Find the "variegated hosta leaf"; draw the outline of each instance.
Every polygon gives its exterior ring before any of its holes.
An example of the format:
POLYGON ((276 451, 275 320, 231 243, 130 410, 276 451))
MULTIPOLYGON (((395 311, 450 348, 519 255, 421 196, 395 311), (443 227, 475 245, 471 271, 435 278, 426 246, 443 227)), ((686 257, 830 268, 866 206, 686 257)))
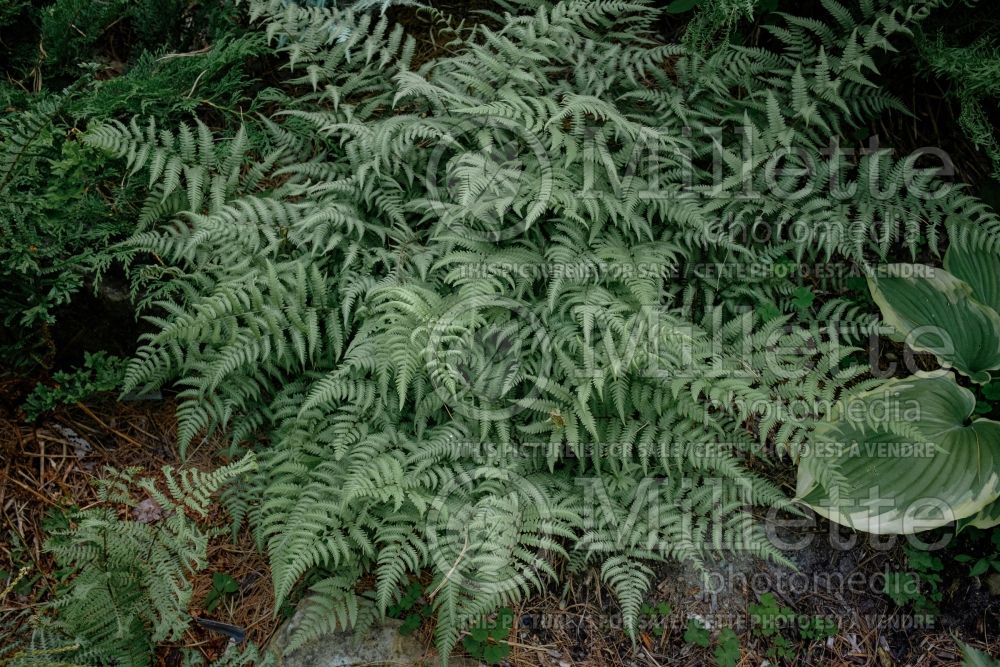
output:
POLYGON ((936 528, 977 514, 1000 496, 1000 423, 984 419, 968 422, 975 405, 975 395, 955 382, 953 374, 936 373, 889 381, 877 389, 856 396, 837 410, 832 421, 817 428, 811 447, 799 465, 797 498, 830 520, 863 531, 881 534, 911 533, 936 528), (834 464, 843 482, 820 484, 815 471, 834 464))
POLYGON ((976 514, 958 521, 960 529, 971 527, 982 529, 990 529, 996 526, 1000 525, 1000 499, 997 499, 985 507, 976 514))
POLYGON ((947 271, 971 287, 974 298, 980 303, 1000 313, 1000 255, 983 249, 967 248, 961 248, 952 243, 944 258, 944 266, 947 271))
MULTIPOLYGON (((915 350, 933 353, 942 362, 981 384, 990 381, 989 371, 1000 368, 1000 314, 975 298, 972 286, 943 269, 917 264, 892 264, 883 268, 879 275, 868 279, 870 290, 886 321, 905 337, 907 344, 915 350)), ((953 256, 953 263, 974 274, 982 267, 969 260, 956 261, 957 254, 953 256)))

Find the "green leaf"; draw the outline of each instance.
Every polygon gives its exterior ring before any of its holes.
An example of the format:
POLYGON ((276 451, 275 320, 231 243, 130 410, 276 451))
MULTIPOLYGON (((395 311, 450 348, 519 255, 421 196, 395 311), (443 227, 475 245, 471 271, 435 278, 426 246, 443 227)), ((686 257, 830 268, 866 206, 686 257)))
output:
POLYGON ((714 656, 716 661, 720 667, 735 667, 740 659, 741 655, 739 639, 733 630, 729 628, 724 628, 720 633, 718 639, 718 644, 714 652, 714 656))
POLYGON ((966 644, 959 642, 963 657, 963 667, 1000 667, 1000 662, 993 659, 985 653, 973 648, 966 644))
POLYGON ((470 628, 469 635, 474 641, 479 642, 485 642, 490 635, 490 631, 486 627, 479 626, 470 628))
POLYGON ((944 268, 951 274, 971 287, 974 298, 980 303, 1000 313, 1000 254, 993 253, 982 249, 962 248, 955 244, 951 244, 944 258, 944 268))
POLYGON ((799 627, 799 634, 803 639, 812 640, 824 639, 835 635, 837 631, 837 624, 830 619, 825 618, 821 616, 813 616, 804 624, 799 627))
POLYGON ((490 644, 484 647, 482 658, 489 664, 492 665, 498 664, 506 658, 510 652, 510 647, 506 644, 490 644))
POLYGON ((1000 498, 987 505, 974 515, 960 520, 958 522, 959 531, 969 527, 973 527, 983 529, 989 529, 994 527, 1000 525, 1000 498))
POLYGON ((839 406, 831 421, 816 428, 811 449, 800 460, 796 497, 830 520, 856 529, 879 534, 909 533, 938 527, 975 515, 1000 496, 1000 423, 980 418, 967 424, 975 404, 974 394, 957 384, 952 374, 919 374, 914 377, 890 381, 839 406), (843 481, 833 479, 821 484, 816 475, 831 465, 843 481), (876 423, 865 426, 865 414, 876 423), (883 419, 873 419, 881 412, 885 412, 883 419))
POLYGON ((969 576, 977 577, 983 574, 989 570, 990 564, 987 559, 980 559, 970 570, 969 576))
POLYGON ((419 614, 412 613, 407 615, 403 622, 398 629, 400 635, 408 635, 413 633, 420 626, 422 619, 419 614))
POLYGON ((683 638, 685 642, 703 647, 709 646, 709 633, 707 629, 702 626, 700 622, 693 618, 688 620, 688 623, 683 638))
POLYGON ((951 366, 981 385, 991 379, 988 371, 1000 368, 1000 313, 974 298, 973 287, 946 270, 923 265, 907 264, 893 264, 885 267, 884 274, 868 279, 871 293, 884 318, 906 341, 912 349, 932 353, 944 364, 951 366))
POLYGON ((884 591, 897 606, 903 606, 920 598, 919 585, 919 581, 916 575, 910 572, 889 572, 885 574, 884 587, 884 591))
POLYGON ((213 573, 212 588, 222 593, 233 593, 239 590, 239 584, 234 578, 227 574, 223 573, 213 573))
POLYGON ((463 637, 462 642, 464 648, 472 657, 478 657, 482 655, 483 647, 482 643, 474 639, 469 635, 463 637))
POLYGON ((806 310, 810 308, 815 300, 816 297, 812 290, 808 287, 797 287, 793 292, 793 305, 799 310, 806 310))
POLYGON ((943 564, 940 558, 932 555, 929 551, 906 547, 905 550, 908 564, 912 569, 923 572, 938 572, 943 570, 943 564))
POLYGON ((757 312, 763 322, 768 322, 781 316, 782 314, 775 304, 769 302, 761 304, 757 307, 757 312))

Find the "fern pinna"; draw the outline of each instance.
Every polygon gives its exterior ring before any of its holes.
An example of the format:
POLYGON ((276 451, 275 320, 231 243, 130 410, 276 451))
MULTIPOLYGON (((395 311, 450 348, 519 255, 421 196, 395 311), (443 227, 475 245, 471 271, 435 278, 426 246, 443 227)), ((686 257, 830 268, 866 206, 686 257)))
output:
POLYGON ((577 567, 594 564, 619 596, 628 626, 634 627, 657 560, 680 557, 700 566, 709 552, 730 549, 780 559, 748 514, 750 506, 788 506, 788 500, 759 471, 797 450, 833 404, 872 385, 852 347, 878 325, 873 315, 834 294, 837 275, 790 281, 785 268, 833 263, 859 272, 895 253, 937 252, 938 238, 996 247, 998 219, 978 201, 908 162, 877 151, 839 167, 821 158, 835 137, 902 103, 875 86, 873 55, 925 14, 921 3, 864 2, 854 11, 828 0, 829 22, 791 17, 768 27, 778 50, 723 44, 706 56, 660 42, 654 28, 660 10, 644 0, 506 1, 502 19, 455 32, 443 55, 416 65, 414 41, 382 15, 272 2, 253 3, 253 14, 288 60, 285 88, 265 93, 277 111, 225 141, 200 124, 166 129, 139 122, 93 128, 85 139, 150 172, 146 225, 126 246, 135 259, 156 255, 154 266, 137 266, 154 326, 126 375, 127 392, 178 382, 181 446, 213 428, 231 428, 235 448, 257 449, 260 467, 230 504, 270 556, 278 606, 308 585, 311 603, 294 646, 331 627, 366 624, 386 612, 406 578, 428 570, 442 656, 477 618, 543 587, 560 557, 577 567), (808 165, 814 183, 835 185, 804 190, 799 179, 808 165), (371 572, 373 590, 358 585, 371 572))

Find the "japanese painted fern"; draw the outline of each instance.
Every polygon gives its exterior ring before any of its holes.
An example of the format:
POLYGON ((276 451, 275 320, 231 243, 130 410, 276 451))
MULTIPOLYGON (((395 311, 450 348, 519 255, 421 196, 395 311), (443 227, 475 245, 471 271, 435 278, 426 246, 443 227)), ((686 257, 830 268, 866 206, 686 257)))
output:
POLYGON ((242 132, 230 139, 215 138, 204 125, 161 128, 142 122, 93 128, 85 140, 149 172, 150 194, 144 230, 127 244, 132 254, 160 260, 141 271, 155 327, 126 374, 128 392, 178 382, 182 447, 210 428, 229 427, 236 448, 256 449, 260 467, 229 503, 270 556, 278 605, 309 585, 311 604, 297 644, 330 627, 369 623, 395 601, 406 578, 429 570, 439 649, 446 655, 476 618, 537 590, 554 576, 556 559, 597 566, 619 597, 629 626, 634 624, 656 560, 678 557, 699 565, 711 551, 732 549, 780 559, 747 512, 752 506, 787 506, 788 500, 759 471, 798 449, 833 404, 872 385, 852 346, 877 327, 874 317, 836 293, 835 276, 791 282, 781 267, 835 262, 859 271, 896 253, 937 252, 938 238, 997 247, 997 217, 966 193, 881 151, 837 168, 820 158, 831 141, 901 103, 873 83, 873 54, 923 15, 920 2, 903 11, 868 0, 855 12, 828 0, 829 22, 791 17, 769 28, 780 50, 725 44, 704 55, 659 42, 653 29, 659 10, 644 1, 509 2, 501 30, 479 25, 439 57, 414 68, 414 41, 384 16, 274 2, 254 2, 252 12, 288 59, 285 88, 266 93, 279 111, 257 120, 270 145, 251 151, 242 132), (808 167, 821 187, 802 192, 796 171, 808 167), (822 297, 822 307, 803 304, 802 291, 822 297), (747 232, 757 223, 771 230, 766 238, 747 232))

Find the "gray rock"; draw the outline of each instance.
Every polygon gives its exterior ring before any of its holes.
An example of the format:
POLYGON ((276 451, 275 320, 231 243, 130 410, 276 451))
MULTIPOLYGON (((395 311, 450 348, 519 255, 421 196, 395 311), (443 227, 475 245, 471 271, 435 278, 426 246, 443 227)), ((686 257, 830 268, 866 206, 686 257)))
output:
POLYGON ((994 596, 1000 596, 1000 574, 994 573, 988 577, 986 581, 991 595, 994 596))
MULTIPOLYGON (((374 667, 382 665, 391 665, 395 667, 425 665, 429 667, 440 664, 434 651, 411 636, 402 636, 399 631, 402 621, 388 619, 380 625, 375 625, 363 634, 338 631, 319 638, 286 655, 282 655, 301 618, 301 607, 277 632, 268 649, 277 657, 277 663, 282 667, 374 667)), ((460 667, 475 667, 478 662, 455 657, 449 660, 449 665, 460 667)))

